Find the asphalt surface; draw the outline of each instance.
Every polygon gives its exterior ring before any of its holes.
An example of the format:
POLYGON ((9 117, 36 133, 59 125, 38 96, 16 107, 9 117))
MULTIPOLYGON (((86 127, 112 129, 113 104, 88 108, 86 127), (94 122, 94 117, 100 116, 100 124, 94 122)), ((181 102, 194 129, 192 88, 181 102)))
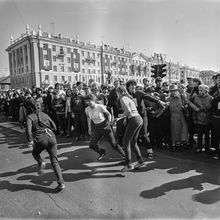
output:
POLYGON ((152 160, 147 160, 145 149, 141 148, 144 157, 147 165, 139 170, 126 173, 121 173, 120 156, 110 148, 108 144, 104 141, 100 142, 107 150, 108 154, 101 162, 97 162, 97 154, 88 148, 88 141, 72 143, 72 138, 58 138, 58 152, 60 163, 62 169, 66 187, 63 191, 59 192, 55 189, 57 185, 54 173, 51 168, 47 153, 44 151, 42 155, 47 163, 45 175, 40 178, 37 174, 37 166, 31 154, 31 149, 27 148, 24 130, 19 127, 16 123, 9 122, 0 116, 0 218, 44 218, 95 219, 100 218, 121 219, 152 218, 156 219, 171 218, 199 219, 203 218, 208 219, 213 218, 220 219, 220 160, 214 160, 208 155, 204 153, 197 155, 192 150, 172 152, 166 149, 156 149, 156 157, 152 160))

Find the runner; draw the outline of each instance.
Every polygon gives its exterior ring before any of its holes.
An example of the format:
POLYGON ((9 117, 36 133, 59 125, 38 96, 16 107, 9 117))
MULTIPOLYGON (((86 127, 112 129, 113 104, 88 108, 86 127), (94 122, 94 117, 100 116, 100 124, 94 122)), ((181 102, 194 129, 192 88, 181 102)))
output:
POLYGON ((110 144, 113 148, 115 150, 120 153, 125 158, 125 154, 123 150, 120 146, 121 145, 117 144, 115 139, 111 125, 111 115, 107 110, 105 106, 101 104, 98 104, 94 101, 96 101, 96 96, 92 94, 88 94, 90 95, 85 96, 85 101, 88 106, 85 110, 86 114, 88 118, 88 121, 91 121, 91 126, 88 127, 92 127, 91 131, 88 132, 91 133, 90 145, 89 143, 90 148, 97 152, 99 155, 98 160, 100 160, 106 155, 106 151, 105 149, 100 147, 98 143, 100 139, 104 136, 107 138, 110 144))
POLYGON ((62 191, 65 187, 64 182, 59 164, 57 156, 57 143, 56 138, 52 130, 56 130, 56 126, 49 116, 41 111, 40 103, 36 103, 35 108, 33 113, 27 116, 27 127, 26 131, 28 142, 28 146, 33 148, 32 154, 35 160, 38 162, 39 168, 38 174, 42 176, 46 167, 46 163, 43 160, 40 155, 41 152, 46 149, 50 157, 51 164, 54 170, 56 176, 58 180, 58 186, 57 188, 62 191))

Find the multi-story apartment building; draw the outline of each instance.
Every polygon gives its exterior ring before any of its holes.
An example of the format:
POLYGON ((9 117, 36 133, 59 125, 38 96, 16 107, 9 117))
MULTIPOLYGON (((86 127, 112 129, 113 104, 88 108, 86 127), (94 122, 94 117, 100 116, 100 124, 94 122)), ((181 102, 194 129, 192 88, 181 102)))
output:
POLYGON ((212 77, 218 73, 211 70, 208 71, 201 71, 200 74, 200 78, 202 79, 203 83, 207 85, 211 85, 213 82, 213 81, 212 77))
POLYGON ((199 78, 200 76, 200 71, 194 68, 191 68, 186 65, 182 66, 180 68, 180 80, 184 81, 182 82, 187 82, 187 78, 189 77, 194 78, 199 78))
POLYGON ((165 78, 165 81, 172 83, 177 82, 181 81, 180 80, 180 67, 179 63, 176 63, 170 62, 165 64, 167 64, 167 74, 165 78))
POLYGON ((106 83, 107 78, 110 78, 112 82, 115 78, 122 78, 126 81, 134 77, 138 82, 142 82, 143 78, 150 78, 150 68, 153 63, 153 60, 141 54, 132 53, 123 49, 114 48, 104 44, 100 46, 79 41, 79 36, 77 35, 75 39, 65 38, 60 34, 57 36, 42 31, 40 24, 38 27, 38 31, 36 33, 34 30, 30 31, 28 25, 26 25, 26 33, 14 41, 11 36, 11 45, 6 50, 9 56, 9 64, 12 88, 19 87, 30 87, 34 85, 38 87, 53 85, 57 82, 63 83, 68 82, 72 83, 78 81, 87 82, 92 79, 99 83, 106 83))

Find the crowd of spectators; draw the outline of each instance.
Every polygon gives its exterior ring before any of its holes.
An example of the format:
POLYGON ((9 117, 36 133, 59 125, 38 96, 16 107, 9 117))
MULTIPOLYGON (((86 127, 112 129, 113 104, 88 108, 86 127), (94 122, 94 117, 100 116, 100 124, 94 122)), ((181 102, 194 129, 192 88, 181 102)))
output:
MULTIPOLYGON (((58 83, 45 89, 33 87, 31 88, 19 88, 0 92, 0 113, 9 119, 18 122, 23 129, 26 123, 26 115, 33 113, 33 107, 36 102, 40 103, 42 111, 48 114, 56 124, 57 128, 56 135, 64 136, 68 138, 72 137, 76 141, 87 139, 91 134, 91 128, 85 113, 86 104, 84 97, 91 93, 97 98, 96 102, 105 106, 112 115, 113 120, 117 119, 121 109, 116 92, 118 85, 124 85, 129 93, 140 92, 148 97, 152 97, 160 102, 157 102, 147 99, 137 103, 139 97, 133 96, 135 102, 138 108, 139 114, 147 120, 147 127, 145 127, 145 132, 140 132, 138 143, 143 145, 143 136, 147 133, 149 136, 149 144, 150 146, 149 157, 153 158, 153 150, 155 147, 162 148, 167 148, 173 151, 180 149, 188 149, 193 148, 196 153, 206 152, 208 155, 212 149, 215 153, 215 159, 220 158, 219 142, 220 138, 219 132, 220 124, 220 74, 213 76, 213 84, 209 86, 204 85, 199 78, 187 78, 187 83, 179 82, 169 84, 159 77, 155 79, 155 83, 152 86, 147 79, 144 79, 142 84, 137 84, 135 80, 130 80, 126 82, 119 80, 115 80, 113 85, 100 85, 93 81, 88 85, 82 82, 77 82, 71 85, 65 85, 58 83)), ((123 135, 125 123, 117 123, 116 130, 116 136, 119 143, 123 135)))

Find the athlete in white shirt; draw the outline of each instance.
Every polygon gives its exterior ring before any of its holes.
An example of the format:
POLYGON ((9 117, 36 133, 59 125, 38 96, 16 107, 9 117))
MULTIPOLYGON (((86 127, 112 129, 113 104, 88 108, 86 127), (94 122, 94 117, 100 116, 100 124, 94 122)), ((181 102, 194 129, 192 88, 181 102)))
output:
POLYGON ((90 95, 85 96, 85 101, 88 106, 85 110, 85 112, 88 118, 88 121, 91 120, 91 125, 92 129, 91 134, 90 145, 89 143, 90 148, 99 153, 98 161, 99 160, 100 160, 106 155, 106 151, 105 149, 100 147, 98 143, 100 139, 104 136, 107 138, 110 144, 113 148, 115 150, 120 153, 124 158, 125 154, 122 148, 116 142, 111 125, 111 115, 103 104, 98 104, 95 102, 96 98, 93 94, 88 94, 90 95))

